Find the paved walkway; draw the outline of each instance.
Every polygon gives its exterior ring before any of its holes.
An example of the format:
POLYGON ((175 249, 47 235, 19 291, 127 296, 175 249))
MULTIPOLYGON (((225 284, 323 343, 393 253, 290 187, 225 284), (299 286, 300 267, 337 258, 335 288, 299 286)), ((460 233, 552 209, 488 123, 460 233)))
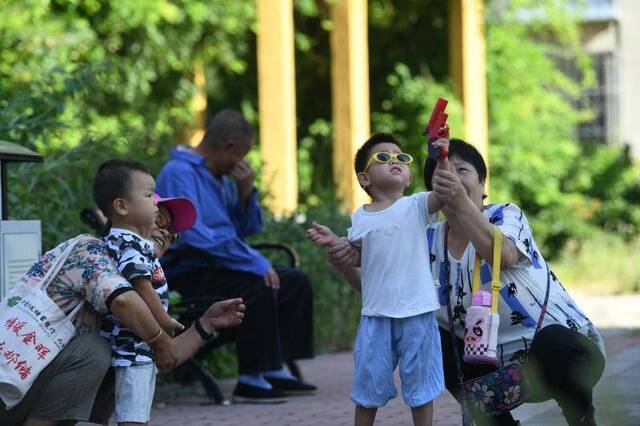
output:
MULTIPOLYGON (((318 356, 313 360, 300 362, 301 367, 307 380, 318 385, 319 390, 315 395, 291 398, 287 403, 272 405, 238 404, 227 406, 207 405, 207 399, 198 386, 182 388, 175 385, 159 387, 152 415, 152 425, 181 425, 200 426, 209 425, 230 426, 291 425, 326 426, 351 425, 353 421, 353 406, 349 399, 353 362, 351 353, 338 353, 318 356)), ((596 409, 598 424, 615 426, 640 425, 640 368, 636 365, 640 359, 640 296, 608 297, 592 297, 577 294, 578 303, 602 330, 605 338, 609 358, 603 378, 597 386, 595 392, 596 409)), ((558 407, 553 400, 545 403, 524 405, 515 410, 515 417, 521 420, 524 425, 565 425, 558 407)), ((412 425, 409 409, 401 402, 401 398, 397 398, 379 411, 376 424, 385 425, 412 425)), ((435 425, 460 425, 460 411, 455 401, 446 392, 435 403, 435 425)), ((222 385, 224 393, 229 396, 234 384, 234 380, 224 380, 222 385)))

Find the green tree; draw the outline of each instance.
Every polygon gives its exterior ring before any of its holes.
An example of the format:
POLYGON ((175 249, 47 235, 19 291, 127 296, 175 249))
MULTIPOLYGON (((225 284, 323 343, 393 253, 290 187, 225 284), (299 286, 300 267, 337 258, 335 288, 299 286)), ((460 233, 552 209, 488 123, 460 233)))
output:
POLYGON ((48 211, 43 230, 45 248, 81 230, 77 217, 80 207, 90 204, 90 182, 98 162, 113 156, 127 156, 147 162, 155 172, 167 154, 167 149, 192 120, 191 102, 194 94, 194 64, 199 61, 209 64, 209 73, 243 74, 247 66, 242 56, 248 49, 254 10, 253 2, 188 0, 149 0, 134 2, 116 0, 105 2, 90 0, 5 0, 0 3, 0 15, 13 17, 0 21, 0 137, 35 149, 47 157, 52 164, 17 168, 12 195, 14 217, 25 217, 32 202, 42 211, 48 211), (58 169, 55 179, 61 184, 51 186, 51 166, 58 169), (65 198, 69 207, 60 208, 65 198))
POLYGON ((640 224, 631 206, 639 187, 637 166, 633 166, 626 152, 619 147, 589 145, 578 141, 576 130, 579 124, 590 118, 590 112, 584 98, 586 89, 595 83, 590 61, 580 44, 579 12, 568 7, 567 2, 518 0, 509 2, 491 2, 487 10, 488 95, 489 101, 491 198, 497 201, 513 201, 519 204, 527 214, 548 256, 552 257, 561 250, 569 240, 578 241, 596 233, 606 224, 608 229, 623 232, 628 236, 630 230, 637 231, 640 224))
MULTIPOLYGON (((47 156, 44 164, 12 167, 10 195, 12 218, 42 218, 44 249, 82 230, 77 211, 91 204, 90 183, 97 164, 113 155, 141 159, 155 173, 166 158, 169 146, 183 141, 183 130, 193 119, 194 72, 197 62, 205 66, 209 114, 226 107, 239 109, 258 126, 255 0, 109 0, 0 0, 0 23, 0 138, 23 144, 47 156)), ((548 257, 605 230, 627 240, 640 230, 640 210, 632 207, 640 197, 640 172, 624 149, 603 145, 586 145, 577 141, 576 126, 591 115, 583 97, 594 77, 589 60, 579 45, 579 17, 568 9, 568 0, 486 0, 491 193, 492 201, 514 201, 525 210, 548 257)), ((298 149, 301 216, 268 221, 265 238, 289 242, 301 250, 303 269, 310 273, 317 288, 317 328, 321 348, 347 348, 351 334, 340 326, 343 317, 353 326, 358 312, 357 297, 327 266, 319 251, 304 241, 305 220, 319 219, 343 233, 349 219, 337 211, 331 158, 330 0, 298 0, 294 1, 298 149)), ((463 135, 462 107, 453 94, 449 73, 447 0, 369 0, 369 46, 372 131, 393 131, 416 158, 414 190, 422 189, 421 168, 425 155, 422 131, 437 96, 448 97, 452 134, 473 142, 473 135, 463 135)), ((257 149, 250 156, 257 160, 257 149)))

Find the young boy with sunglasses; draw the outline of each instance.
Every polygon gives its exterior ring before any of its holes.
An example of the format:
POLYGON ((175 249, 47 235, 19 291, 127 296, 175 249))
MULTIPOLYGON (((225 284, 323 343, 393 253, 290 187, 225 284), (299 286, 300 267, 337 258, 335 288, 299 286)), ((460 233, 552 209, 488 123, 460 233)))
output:
MULTIPOLYGON (((377 133, 366 141, 355 155, 355 169, 359 183, 374 201, 358 209, 352 216, 352 227, 348 229, 348 238, 351 244, 359 248, 361 253, 361 285, 363 305, 354 349, 355 369, 351 398, 356 405, 355 425, 372 425, 378 408, 383 406, 397 395, 393 377, 395 368, 399 365, 404 400, 411 408, 414 425, 432 425, 433 401, 444 389, 444 381, 439 332, 434 312, 440 308, 433 279, 429 267, 429 254, 425 232, 427 225, 436 217, 430 218, 444 205, 430 193, 422 192, 409 196, 402 195, 413 178, 410 167, 413 160, 410 155, 402 152, 399 141, 391 134, 377 133)), ((317 245, 331 245, 337 237, 330 229, 314 222, 307 234, 309 239, 317 245)), ((440 139, 434 143, 439 147, 448 147, 448 140, 440 139)))
MULTIPOLYGON (((171 335, 184 328, 181 324, 170 317, 167 312, 169 302, 167 282, 151 241, 155 228, 170 228, 170 240, 175 240, 176 233, 191 227, 196 220, 196 211, 191 201, 185 198, 162 199, 154 193, 155 181, 142 164, 136 161, 122 160, 110 160, 100 166, 93 184, 93 196, 98 206, 108 219, 105 242, 110 255, 114 260, 120 273, 131 283, 133 288, 142 298, 161 327, 152 339, 143 341, 120 323, 114 315, 106 315, 101 322, 101 335, 110 341, 112 352, 112 364, 115 368, 115 402, 116 420, 119 426, 131 424, 148 424, 155 386, 156 366, 150 345, 165 332, 171 335)), ((162 247, 168 242, 154 239, 162 247)))

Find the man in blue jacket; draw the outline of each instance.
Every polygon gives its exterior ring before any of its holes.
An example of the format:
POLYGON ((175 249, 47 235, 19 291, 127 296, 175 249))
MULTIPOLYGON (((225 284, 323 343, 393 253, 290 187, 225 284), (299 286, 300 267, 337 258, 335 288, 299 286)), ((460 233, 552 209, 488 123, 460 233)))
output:
POLYGON ((308 277, 296 269, 275 267, 260 253, 246 243, 245 238, 262 230, 262 216, 258 194, 254 186, 254 172, 244 158, 253 146, 254 130, 239 112, 224 109, 213 117, 200 144, 194 148, 180 146, 172 150, 169 161, 162 169, 157 179, 157 192, 163 197, 188 197, 195 205, 198 212, 198 219, 192 228, 182 233, 180 238, 161 260, 171 288, 179 290, 183 297, 218 297, 222 298, 243 297, 247 308, 243 323, 239 326, 236 343, 239 373, 238 383, 234 391, 234 399, 256 402, 279 402, 290 392, 316 390, 315 386, 296 380, 283 366, 283 361, 313 357, 313 308, 312 291, 308 277))

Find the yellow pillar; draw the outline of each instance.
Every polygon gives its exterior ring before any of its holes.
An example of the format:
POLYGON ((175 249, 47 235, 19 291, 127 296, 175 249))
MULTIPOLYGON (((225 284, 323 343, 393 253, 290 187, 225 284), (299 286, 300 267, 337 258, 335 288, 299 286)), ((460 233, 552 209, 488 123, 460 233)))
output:
POLYGON ((297 176, 296 113, 295 96, 293 12, 292 0, 257 0, 258 44, 259 115, 260 119, 260 148, 263 168, 262 177, 267 196, 266 201, 268 207, 277 215, 291 213, 296 210, 298 193, 297 176))
POLYGON ((368 197, 358 184, 353 167, 354 156, 358 148, 370 135, 368 44, 367 0, 335 0, 331 6, 331 16, 333 23, 330 41, 331 45, 332 110, 333 132, 333 153, 334 179, 336 183, 338 196, 343 202, 343 206, 350 211, 369 201, 368 197))
POLYGON ((195 119, 188 130, 188 138, 190 146, 196 146, 201 142, 205 132, 206 126, 206 113, 207 103, 206 84, 203 64, 201 60, 197 60, 194 67, 194 83, 196 87, 196 93, 192 101, 191 108, 195 119))
POLYGON ((455 93, 463 102, 466 139, 477 148, 488 164, 488 122, 487 99, 485 35, 484 31, 483 0, 450 0, 450 42, 451 74, 453 78, 455 93))

